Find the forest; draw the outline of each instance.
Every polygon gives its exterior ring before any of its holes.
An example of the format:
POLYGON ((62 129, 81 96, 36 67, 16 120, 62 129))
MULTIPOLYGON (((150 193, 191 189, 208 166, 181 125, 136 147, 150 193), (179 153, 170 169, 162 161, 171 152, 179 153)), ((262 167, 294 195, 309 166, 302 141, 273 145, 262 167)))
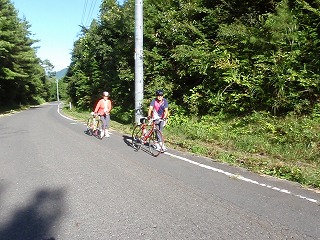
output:
MULTIPOLYGON (((257 111, 265 111, 278 116, 294 112, 296 114, 309 114, 319 107, 320 42, 320 1, 289 0, 245 1, 185 0, 145 0, 143 4, 144 10, 144 80, 146 101, 152 98, 156 89, 163 89, 175 108, 188 114, 199 116, 221 112, 236 115, 242 115, 257 111)), ((71 63, 67 76, 68 92, 72 102, 79 108, 90 109, 104 89, 110 91, 115 104, 124 111, 134 108, 134 0, 128 0, 122 5, 117 4, 117 0, 104 0, 101 6, 99 19, 93 21, 89 28, 83 27, 81 36, 74 44, 71 63)))
POLYGON ((7 109, 11 107, 33 104, 37 104, 54 99, 55 98, 54 93, 55 82, 53 78, 53 65, 47 60, 41 60, 36 56, 37 49, 36 45, 39 40, 32 39, 32 33, 29 31, 30 25, 26 19, 19 19, 17 11, 11 1, 7 0, 0 0, 0 109, 7 109))
MULTIPOLYGON (((298 115, 311 113, 319 108, 320 40, 320 1, 290 0, 245 1, 185 0, 144 0, 144 88, 146 101, 152 98, 156 89, 163 89, 172 104, 172 109, 196 116, 201 116, 220 112, 236 115, 242 115, 258 111, 265 111, 277 116, 293 113, 298 115)), ((103 0, 100 7, 100 16, 87 27, 82 26, 81 36, 75 41, 72 53, 72 60, 65 81, 68 85, 67 92, 71 102, 80 109, 91 109, 103 89, 111 92, 115 106, 125 113, 133 109, 134 95, 134 0, 127 0, 120 6, 116 0, 103 0)), ((9 0, 0 0, 0 37, 0 103, 28 103, 49 99, 48 73, 52 70, 51 64, 36 57, 36 41, 32 39, 27 20, 18 18, 17 12, 9 0)))

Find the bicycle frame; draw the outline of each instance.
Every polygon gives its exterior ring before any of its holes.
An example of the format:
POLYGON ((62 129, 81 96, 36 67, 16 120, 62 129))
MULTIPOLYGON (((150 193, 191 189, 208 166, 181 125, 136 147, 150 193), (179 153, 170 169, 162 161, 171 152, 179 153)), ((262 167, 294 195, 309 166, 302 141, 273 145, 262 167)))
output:
POLYGON ((152 119, 147 123, 145 122, 146 118, 142 118, 140 119, 141 125, 136 125, 132 133, 132 145, 135 149, 137 151, 140 149, 141 145, 146 146, 149 148, 149 152, 154 156, 158 156, 162 151, 163 143, 162 139, 163 139, 162 135, 158 128, 156 126, 156 120, 152 119), (150 126, 149 130, 148 126, 150 126))
POLYGON ((102 124, 101 117, 100 115, 96 115, 92 113, 91 114, 92 116, 88 119, 87 124, 87 134, 96 136, 97 137, 100 139, 103 139, 100 136, 100 134, 102 130, 101 128, 102 124))
POLYGON ((153 120, 151 120, 147 123, 149 124, 143 123, 141 126, 142 131, 144 140, 148 139, 152 134, 154 129, 158 129, 156 127, 155 121, 153 120), (147 126, 152 126, 152 128, 147 130, 147 126), (146 131, 144 134, 144 130, 146 131))

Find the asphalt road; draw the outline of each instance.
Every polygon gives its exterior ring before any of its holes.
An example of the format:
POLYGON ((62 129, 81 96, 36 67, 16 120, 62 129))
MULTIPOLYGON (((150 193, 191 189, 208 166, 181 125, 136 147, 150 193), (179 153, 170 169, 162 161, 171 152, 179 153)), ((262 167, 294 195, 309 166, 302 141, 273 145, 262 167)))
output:
POLYGON ((170 150, 156 158, 141 150, 136 153, 130 146, 130 137, 113 131, 111 137, 100 140, 84 133, 85 128, 84 124, 64 117, 58 112, 58 103, 51 103, 10 115, 0 117, 0 240, 7 240, 133 239, 157 239, 161 240, 210 239, 320 239, 320 193, 300 188, 297 184, 268 177, 264 177, 208 159, 170 150))

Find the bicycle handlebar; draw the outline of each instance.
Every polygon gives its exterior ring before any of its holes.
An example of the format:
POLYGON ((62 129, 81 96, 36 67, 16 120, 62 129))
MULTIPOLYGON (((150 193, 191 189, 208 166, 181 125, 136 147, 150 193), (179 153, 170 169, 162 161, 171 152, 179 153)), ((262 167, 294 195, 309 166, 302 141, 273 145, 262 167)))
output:
POLYGON ((94 117, 100 116, 104 116, 103 115, 99 113, 91 112, 90 114, 94 117))
POLYGON ((153 119, 155 118, 150 118, 150 119, 147 117, 144 117, 140 118, 140 123, 144 124, 142 123, 144 123, 148 125, 152 125, 154 121, 158 121, 156 120, 163 121, 167 121, 165 119, 161 118, 153 119), (148 120, 148 123, 147 123, 143 120, 148 120))

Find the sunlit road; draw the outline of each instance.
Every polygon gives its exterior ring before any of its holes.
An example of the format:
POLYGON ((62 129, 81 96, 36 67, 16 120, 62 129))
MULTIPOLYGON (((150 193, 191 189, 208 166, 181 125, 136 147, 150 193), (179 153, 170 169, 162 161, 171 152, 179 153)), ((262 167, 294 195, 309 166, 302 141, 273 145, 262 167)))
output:
POLYGON ((196 239, 320 239, 320 194, 300 188, 295 184, 252 174, 242 169, 230 167, 210 160, 170 150, 156 158, 143 151, 135 152, 130 146, 130 137, 113 131, 111 137, 100 140, 84 133, 85 127, 82 123, 66 119, 58 113, 58 103, 51 103, 14 114, 0 117, 0 240, 49 240, 98 239, 150 239, 169 240, 196 239))

